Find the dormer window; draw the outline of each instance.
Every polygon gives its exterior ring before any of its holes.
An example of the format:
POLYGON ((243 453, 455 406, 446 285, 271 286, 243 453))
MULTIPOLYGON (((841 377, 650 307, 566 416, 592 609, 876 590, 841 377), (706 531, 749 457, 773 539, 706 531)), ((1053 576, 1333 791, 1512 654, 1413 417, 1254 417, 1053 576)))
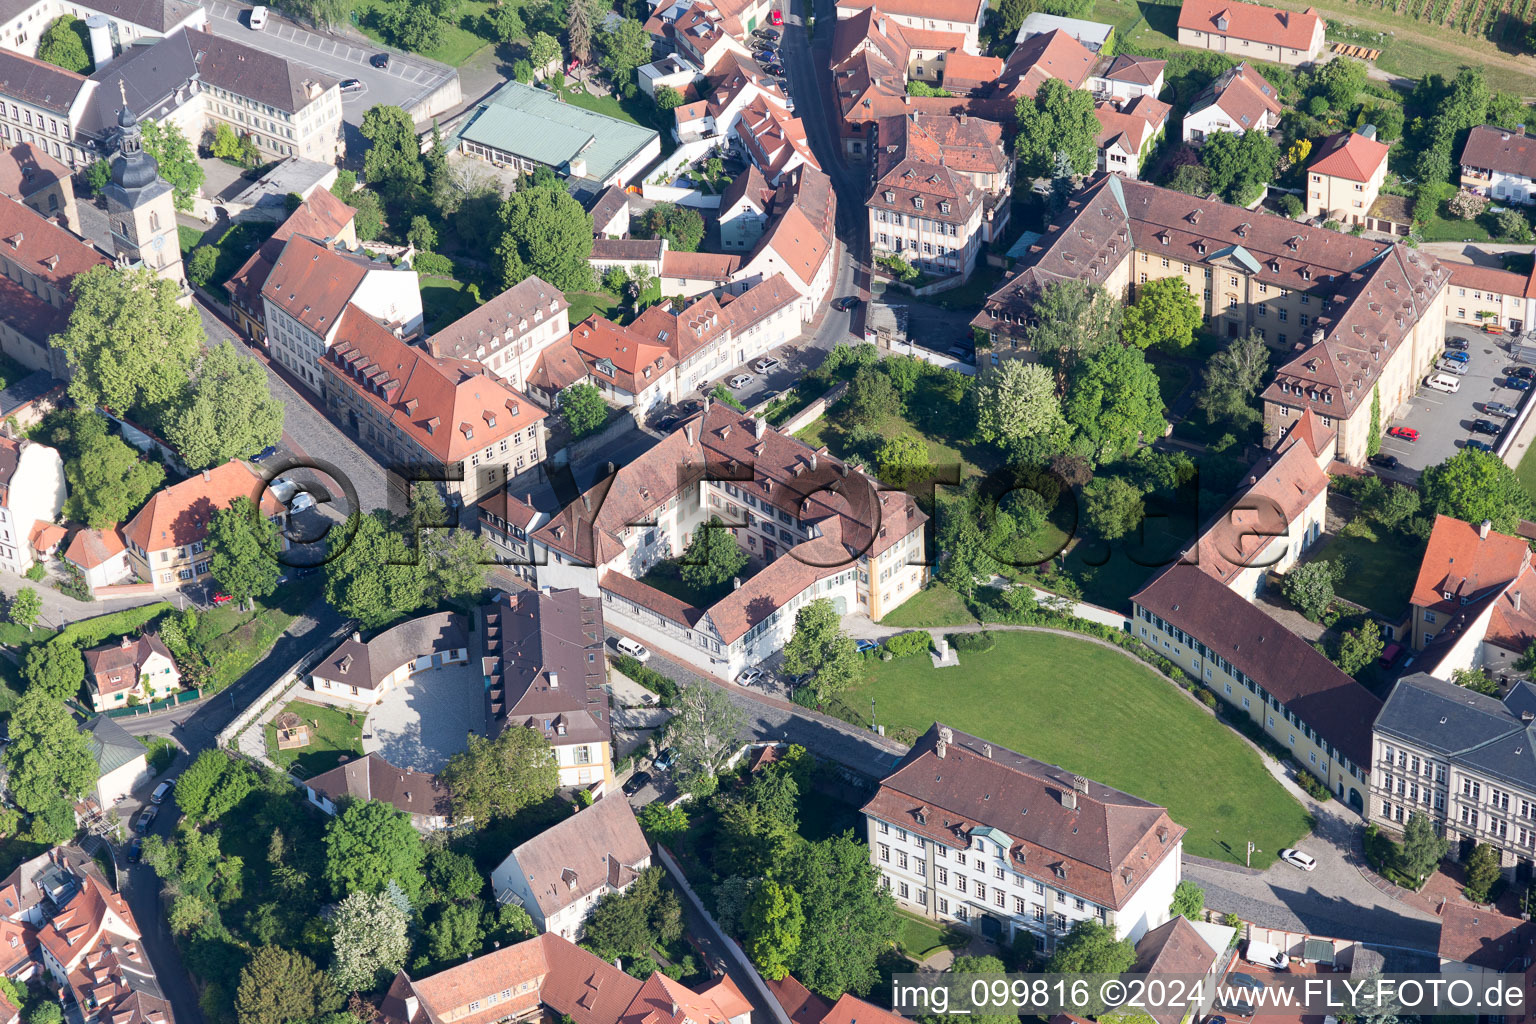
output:
POLYGON ((893 203, 895 199, 894 191, 890 190, 884 191, 884 200, 888 203, 893 203))
POLYGON ((1201 255, 1205 254, 1207 250, 1204 243, 1199 243, 1196 247, 1197 253, 1201 255))
POLYGON ((947 215, 950 211, 950 203, 946 201, 941 201, 940 206, 940 212, 947 215))
POLYGON ((922 196, 915 196, 913 200, 914 206, 917 209, 921 210, 924 206, 924 201, 922 196))

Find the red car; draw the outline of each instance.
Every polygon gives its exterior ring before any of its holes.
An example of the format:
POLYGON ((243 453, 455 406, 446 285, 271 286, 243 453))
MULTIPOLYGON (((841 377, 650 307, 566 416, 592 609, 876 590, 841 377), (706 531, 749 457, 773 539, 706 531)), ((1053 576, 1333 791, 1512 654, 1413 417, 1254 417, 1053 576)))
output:
POLYGON ((231 595, 223 593, 217 593, 211 598, 213 605, 222 605, 231 601, 232 599, 231 595))
POLYGON ((771 9, 768 16, 770 25, 777 26, 782 26, 783 22, 783 15, 781 10, 777 9, 771 9))
POLYGON ((1419 438, 1419 433, 1416 429, 1405 427, 1392 427, 1387 432, 1389 436, 1413 442, 1416 442, 1419 438))

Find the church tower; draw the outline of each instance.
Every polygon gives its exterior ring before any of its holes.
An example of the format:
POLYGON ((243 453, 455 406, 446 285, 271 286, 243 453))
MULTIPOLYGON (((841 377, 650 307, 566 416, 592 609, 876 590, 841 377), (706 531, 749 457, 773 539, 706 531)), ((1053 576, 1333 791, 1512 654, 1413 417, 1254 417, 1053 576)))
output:
POLYGON ((185 287, 185 278, 179 245, 172 186, 160 177, 155 159, 144 150, 138 119, 129 109, 123 89, 123 105, 118 116, 120 153, 111 161, 111 181, 102 192, 106 198, 114 251, 120 259, 130 263, 142 263, 163 277, 185 287))

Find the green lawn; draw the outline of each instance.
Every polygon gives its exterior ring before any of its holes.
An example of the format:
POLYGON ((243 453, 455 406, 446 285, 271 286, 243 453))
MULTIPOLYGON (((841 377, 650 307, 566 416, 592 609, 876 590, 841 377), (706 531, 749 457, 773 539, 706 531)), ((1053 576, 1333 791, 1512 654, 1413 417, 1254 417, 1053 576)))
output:
POLYGON ((294 712, 304 719, 310 730, 310 743, 305 747, 282 751, 278 749, 276 727, 269 723, 265 728, 268 754, 277 765, 305 778, 330 770, 338 765, 343 755, 362 756, 361 733, 365 714, 362 710, 348 711, 294 700, 282 710, 294 712))
MULTIPOLYGON (((911 434, 923 441, 932 467, 939 471, 948 466, 960 466, 962 478, 980 475, 983 471, 972 459, 992 454, 994 462, 995 453, 982 453, 969 445, 970 452, 964 452, 958 447, 924 433, 908 418, 898 413, 887 417, 875 425, 871 434, 880 441, 903 434, 911 434)), ((846 419, 837 415, 839 407, 835 407, 794 435, 814 448, 825 446, 834 457, 850 462, 863 463, 872 474, 877 471, 873 461, 874 451, 857 449, 848 443, 846 419)))
POLYGON ((1186 363, 1157 360, 1152 362, 1153 369, 1158 376, 1160 395, 1166 411, 1170 409, 1193 377, 1193 370, 1186 363))
POLYGON ((684 581, 681 576, 681 562, 677 559, 659 561, 645 574, 639 578, 640 582, 697 608, 707 608, 733 590, 732 582, 728 579, 712 586, 700 587, 684 581))
POLYGON ((254 610, 240 610, 233 601, 200 614, 192 640, 209 664, 214 665, 213 678, 202 690, 204 696, 219 691, 242 676, 269 652, 297 615, 315 599, 324 583, 320 576, 283 584, 274 595, 257 604, 254 610))
POLYGON ((1425 546, 1423 541, 1378 529, 1376 539, 1346 536, 1332 538, 1318 557, 1333 563, 1344 559, 1348 570, 1334 585, 1338 596, 1379 613, 1391 621, 1398 621, 1407 611, 1425 546))
POLYGON ((961 670, 933 669, 927 658, 915 657, 871 663, 867 680, 846 694, 843 711, 863 726, 870 698, 878 699, 878 719, 890 732, 903 727, 923 732, 936 720, 1167 807, 1173 819, 1188 829, 1184 847, 1191 854, 1242 864, 1247 840, 1259 846, 1253 866, 1263 868, 1311 827, 1305 811, 1269 774, 1255 751, 1166 680, 1126 655, 1080 639, 1041 632, 997 633, 997 644, 985 653, 962 654, 961 670))
POLYGON ((933 922, 903 910, 898 910, 898 926, 897 943, 912 960, 919 961, 931 953, 941 948, 959 949, 967 943, 967 937, 957 931, 942 929, 933 922))
POLYGON ((419 278, 427 333, 430 334, 453 323, 476 308, 477 304, 468 291, 465 284, 457 279, 423 275, 419 278))
POLYGON ((148 748, 147 757, 149 767, 154 775, 160 775, 172 764, 178 751, 176 744, 171 740, 164 737, 150 736, 139 736, 139 741, 148 748))
POLYGON ((178 232, 179 246, 184 257, 201 243, 204 232, 184 225, 178 225, 178 232))
POLYGON ((963 598, 954 590, 942 583, 934 582, 890 612, 881 619, 881 625, 897 627, 914 627, 968 625, 977 621, 967 607, 963 598))
POLYGON ((648 123, 636 117, 617 99, 611 96, 595 96, 583 90, 563 87, 558 91, 567 103, 623 121, 643 126, 650 127, 648 123))
MULTIPOLYGON (((495 45, 485 33, 484 21, 487 14, 495 5, 491 0, 460 0, 452 20, 444 24, 442 37, 436 45, 421 51, 421 56, 457 67, 461 66, 480 49, 495 45)), ((374 20, 374 4, 369 0, 358 0, 352 7, 352 22, 361 31, 376 42, 386 43, 374 20)))
POLYGON ((620 299, 607 293, 597 292, 569 292, 566 296, 569 303, 569 320, 572 325, 578 324, 593 315, 600 315, 611 319, 614 313, 619 310, 622 304, 620 299))
POLYGON ((1532 445, 1526 452, 1516 470, 1517 477, 1529 494, 1536 498, 1536 445, 1532 445))
POLYGON ((1062 564, 1063 572, 1078 582, 1084 600, 1115 610, 1129 610, 1131 596, 1145 584, 1150 575, 1177 555, 1190 539, 1188 524, 1182 520, 1148 515, 1140 532, 1113 542, 1104 542, 1092 537, 1081 537, 1067 552, 1062 564))

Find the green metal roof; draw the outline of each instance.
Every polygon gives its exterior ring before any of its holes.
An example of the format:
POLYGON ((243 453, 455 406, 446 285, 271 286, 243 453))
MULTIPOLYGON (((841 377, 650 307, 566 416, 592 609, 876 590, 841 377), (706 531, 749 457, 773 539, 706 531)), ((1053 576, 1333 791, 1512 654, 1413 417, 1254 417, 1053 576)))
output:
POLYGON ((569 163, 579 158, 587 162, 585 177, 602 181, 610 177, 658 135, 656 131, 561 101, 556 93, 509 81, 488 98, 455 134, 459 138, 558 169, 568 170, 569 163))
POLYGON ((146 756, 147 748, 112 719, 104 714, 86 721, 79 727, 86 733, 92 755, 98 767, 98 778, 102 777, 140 757, 146 756))

